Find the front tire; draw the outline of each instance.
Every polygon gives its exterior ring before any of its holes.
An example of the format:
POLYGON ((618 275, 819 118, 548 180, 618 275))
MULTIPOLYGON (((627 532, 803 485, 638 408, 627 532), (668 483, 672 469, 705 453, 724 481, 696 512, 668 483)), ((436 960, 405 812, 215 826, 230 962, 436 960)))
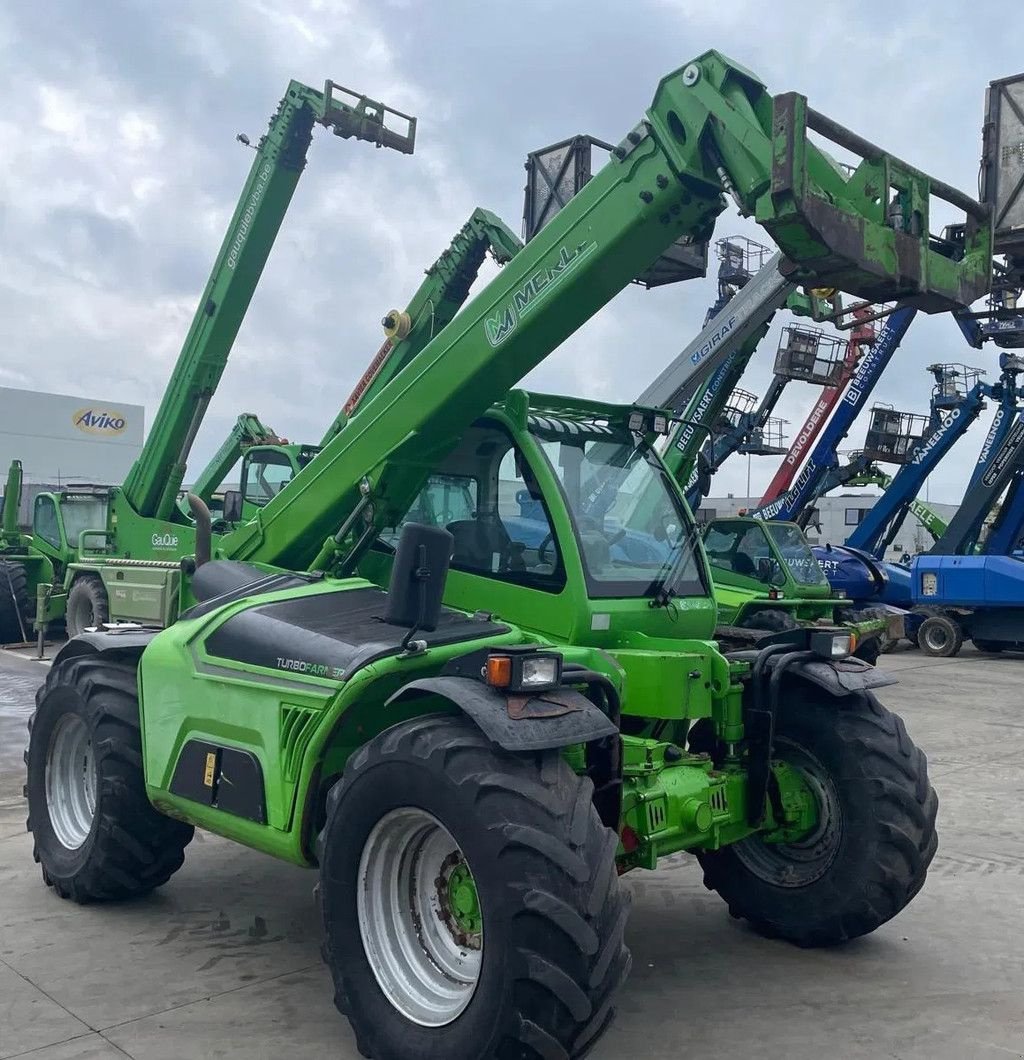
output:
POLYGON ((69 638, 81 634, 88 628, 105 623, 109 620, 109 602, 106 590, 101 579, 95 575, 80 575, 73 583, 69 591, 66 606, 66 627, 69 638))
POLYGON ((952 657, 958 654, 962 646, 964 637, 962 628, 956 620, 949 615, 939 614, 925 619, 918 630, 917 639, 920 650, 929 657, 952 657))
POLYGON ((821 701, 821 694, 792 683, 784 690, 776 731, 775 756, 798 768, 819 799, 819 822, 814 832, 799 844, 769 844, 758 834, 715 852, 698 853, 706 886, 722 895, 734 917, 747 919, 758 932, 806 946, 830 946, 869 933, 899 913, 920 890, 937 846, 935 823, 938 799, 928 780, 925 755, 913 744, 900 718, 883 707, 870 692, 859 692, 840 700, 821 701))
POLYGON ((73 658, 53 666, 37 696, 37 708, 29 723, 30 741, 25 756, 27 767, 28 830, 34 835, 33 856, 41 865, 44 881, 62 897, 80 903, 136 897, 161 886, 184 862, 184 850, 193 837, 193 827, 158 814, 145 794, 135 664, 93 655, 73 658))
POLYGON ((517 1057, 559 1060, 582 1055, 610 1025, 614 993, 629 969, 629 954, 622 941, 629 903, 619 888, 614 857, 618 838, 600 822, 592 803, 593 784, 573 773, 557 751, 514 755, 496 748, 465 717, 427 716, 388 729, 354 754, 328 797, 327 820, 318 845, 321 868, 321 901, 326 937, 324 957, 334 979, 336 1005, 352 1024, 361 1054, 383 1060, 414 1056, 482 1060, 517 1057))

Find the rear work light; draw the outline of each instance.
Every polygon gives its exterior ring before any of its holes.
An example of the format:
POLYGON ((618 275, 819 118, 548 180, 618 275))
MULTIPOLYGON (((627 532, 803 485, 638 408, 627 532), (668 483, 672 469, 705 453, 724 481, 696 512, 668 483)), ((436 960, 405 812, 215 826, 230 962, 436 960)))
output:
POLYGON ((482 675, 487 684, 510 692, 531 693, 550 690, 559 687, 561 680, 563 659, 560 653, 527 649, 522 651, 507 650, 492 653, 488 656, 482 675))

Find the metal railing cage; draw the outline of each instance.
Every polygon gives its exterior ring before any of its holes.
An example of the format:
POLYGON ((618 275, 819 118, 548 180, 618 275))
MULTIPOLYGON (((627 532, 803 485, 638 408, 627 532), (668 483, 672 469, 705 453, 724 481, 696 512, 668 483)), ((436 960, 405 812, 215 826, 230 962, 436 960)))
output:
POLYGON ((790 324, 783 328, 777 351, 774 370, 777 376, 823 386, 837 385, 842 377, 846 348, 846 341, 838 335, 826 333, 823 329, 796 324, 790 324))
POLYGON ((865 459, 902 465, 910 462, 915 450, 922 440, 928 420, 927 415, 896 410, 891 405, 877 404, 871 408, 869 423, 862 452, 865 459))

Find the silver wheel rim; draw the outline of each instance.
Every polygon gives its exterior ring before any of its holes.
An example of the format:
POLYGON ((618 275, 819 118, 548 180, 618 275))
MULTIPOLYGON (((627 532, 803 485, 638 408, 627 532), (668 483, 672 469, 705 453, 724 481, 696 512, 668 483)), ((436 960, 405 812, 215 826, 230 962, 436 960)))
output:
POLYGON ((940 651, 946 646, 949 641, 946 630, 941 626, 936 625, 925 631, 925 640, 927 645, 931 650, 940 651))
POLYGON ((438 1027, 451 1023, 467 1008, 475 991, 482 966, 483 930, 469 935, 462 931, 452 912, 447 886, 454 872, 469 869, 454 838, 436 818, 419 808, 405 807, 388 812, 373 828, 364 846, 359 865, 357 911, 361 939, 371 968, 385 997, 402 1015, 421 1026, 438 1027))
POLYGON ((734 844, 733 849, 739 861, 754 875, 772 885, 788 889, 808 886, 824 876, 836 858, 842 840, 843 824, 838 794, 826 767, 810 752, 793 742, 781 737, 774 742, 781 758, 799 770, 818 803, 818 824, 812 832, 797 842, 781 844, 767 843, 757 834, 734 844))
POLYGON ((96 773, 91 737, 85 722, 76 714, 65 714, 57 723, 51 737, 46 764, 46 795, 49 817, 54 832, 61 845, 70 850, 76 850, 84 844, 92 829, 96 805, 96 773))

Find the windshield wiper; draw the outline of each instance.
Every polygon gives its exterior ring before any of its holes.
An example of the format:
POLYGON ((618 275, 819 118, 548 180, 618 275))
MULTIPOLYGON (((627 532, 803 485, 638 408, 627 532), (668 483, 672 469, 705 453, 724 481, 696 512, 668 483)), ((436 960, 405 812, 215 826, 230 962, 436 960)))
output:
POLYGON ((694 553, 694 548, 698 534, 696 524, 692 523, 684 541, 680 540, 675 556, 663 563, 655 580, 660 582, 659 588, 653 593, 650 603, 651 608, 668 607, 673 599, 677 594, 675 589, 677 576, 687 558, 694 553))

